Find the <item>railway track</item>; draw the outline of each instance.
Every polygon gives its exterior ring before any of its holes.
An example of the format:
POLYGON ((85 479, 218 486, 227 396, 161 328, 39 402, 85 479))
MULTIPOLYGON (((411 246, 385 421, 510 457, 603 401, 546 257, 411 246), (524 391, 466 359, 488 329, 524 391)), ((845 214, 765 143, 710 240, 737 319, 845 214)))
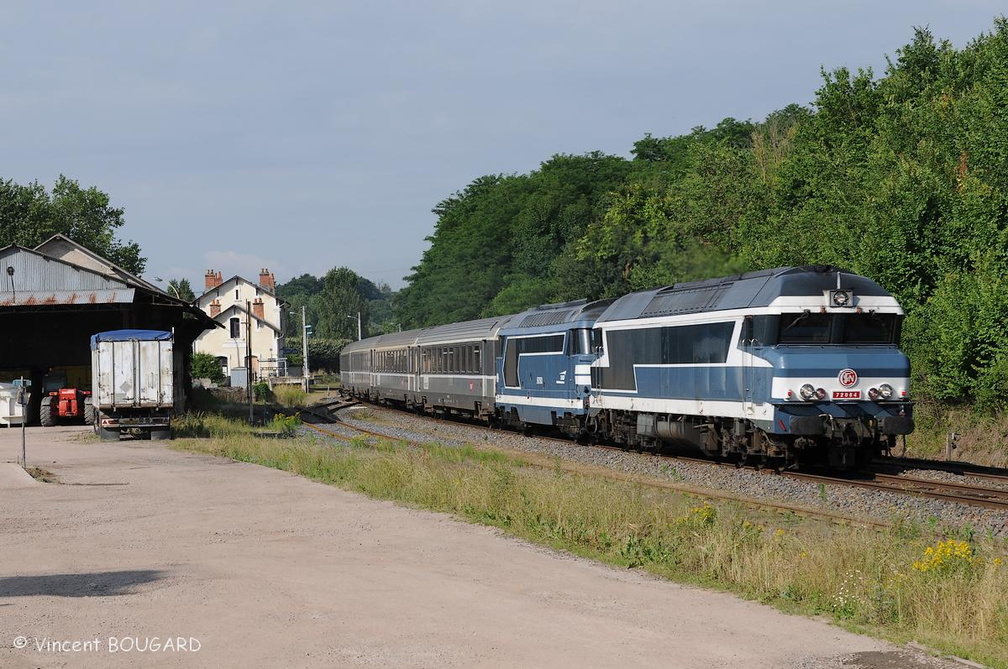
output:
POLYGON ((1008 510, 1008 490, 961 483, 953 483, 899 475, 875 474, 865 479, 849 478, 789 471, 780 474, 789 478, 818 484, 823 483, 864 488, 909 495, 1001 510, 1008 510))
MULTIPOLYGON (((790 471, 759 470, 765 474, 777 474, 796 480, 817 484, 826 484, 856 487, 999 510, 1008 510, 1008 488, 995 488, 967 483, 940 481, 886 472, 916 469, 942 472, 985 479, 1008 486, 1008 471, 966 463, 953 463, 899 458, 876 460, 873 470, 865 473, 866 478, 856 478, 790 471)), ((676 487, 662 482, 600 468, 602 476, 662 487, 676 487)), ((323 416, 338 422, 337 411, 361 403, 339 397, 322 404, 327 409, 323 416)), ((735 466, 729 464, 681 456, 675 459, 713 466, 735 466)), ((376 438, 388 440, 389 436, 380 432, 352 426, 353 430, 376 438)), ((596 443, 593 448, 623 452, 623 448, 596 443)), ((536 436, 541 439, 570 445, 570 440, 546 436, 536 436)), ((466 422, 466 426, 491 432, 496 431, 484 425, 466 422)), ((508 451, 519 458, 527 461, 530 454, 523 451, 508 451)), ((421 446, 423 442, 400 439, 414 446, 421 446)), ((781 505, 780 507, 792 511, 802 507, 781 505)), ((689 492, 718 496, 691 488, 689 492)), ((557 463, 551 458, 548 467, 555 468, 557 463)), ((571 465, 571 471, 577 471, 581 465, 571 465)), ((435 422, 443 422, 444 418, 429 418, 435 422)), ((350 442, 345 436, 330 435, 350 442)), ((345 427, 352 427, 345 423, 339 423, 345 427)), ((737 499, 727 494, 726 498, 737 499)))
POLYGON ((960 476, 967 476, 1003 484, 1008 486, 1008 469, 992 467, 963 462, 926 460, 894 457, 892 458, 876 459, 872 464, 872 470, 881 473, 888 473, 915 470, 922 470, 943 472, 960 476))
MULTIPOLYGON (((882 528, 889 527, 888 523, 800 505, 749 497, 620 471, 602 466, 559 460, 555 457, 537 454, 496 445, 484 447, 474 444, 475 448, 486 448, 509 455, 524 465, 551 471, 559 470, 573 474, 587 474, 619 482, 628 482, 651 488, 694 495, 698 497, 743 503, 751 506, 799 515, 833 522, 882 528)), ((379 441, 394 441, 418 448, 430 443, 431 439, 412 439, 388 434, 348 423, 340 419, 336 412, 360 404, 350 401, 325 403, 325 412, 306 411, 323 422, 304 422, 307 427, 321 435, 349 443, 360 443, 360 435, 375 439, 375 447, 379 441), (338 430, 330 429, 333 425, 338 426, 338 430), (353 432, 352 437, 345 432, 353 432)), ((569 440, 541 437, 569 445, 569 440)), ((710 466, 717 464, 708 461, 694 460, 710 466)), ((467 426, 491 430, 480 424, 467 426)), ((602 448, 624 451, 616 447, 598 446, 602 448)), ((431 419, 438 423, 442 419, 431 419)))

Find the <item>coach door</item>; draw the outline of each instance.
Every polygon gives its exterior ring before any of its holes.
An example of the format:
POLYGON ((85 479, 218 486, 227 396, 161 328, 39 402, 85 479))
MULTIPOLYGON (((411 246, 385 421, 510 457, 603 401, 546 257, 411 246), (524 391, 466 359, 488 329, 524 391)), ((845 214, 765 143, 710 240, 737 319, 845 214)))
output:
POLYGON ((761 396, 762 389, 757 387, 761 382, 762 374, 758 374, 755 365, 755 352, 763 347, 754 334, 753 321, 751 316, 746 316, 743 321, 741 347, 743 353, 742 368, 742 394, 743 408, 746 415, 752 415, 755 411, 755 399, 761 396))

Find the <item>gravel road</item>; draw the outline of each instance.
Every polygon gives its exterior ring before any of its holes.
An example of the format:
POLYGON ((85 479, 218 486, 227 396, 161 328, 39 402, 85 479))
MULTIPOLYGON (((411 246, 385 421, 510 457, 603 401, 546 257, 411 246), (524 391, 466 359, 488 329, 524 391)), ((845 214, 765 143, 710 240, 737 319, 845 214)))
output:
POLYGON ((634 571, 618 570, 523 543, 491 529, 464 523, 445 515, 407 509, 261 467, 170 450, 161 442, 97 443, 84 427, 27 429, 29 463, 56 473, 59 483, 28 483, 12 464, 20 455, 20 430, 0 429, 0 667, 33 667, 726 667, 811 669, 962 666, 837 629, 821 621, 795 617, 727 595, 664 582, 634 571))

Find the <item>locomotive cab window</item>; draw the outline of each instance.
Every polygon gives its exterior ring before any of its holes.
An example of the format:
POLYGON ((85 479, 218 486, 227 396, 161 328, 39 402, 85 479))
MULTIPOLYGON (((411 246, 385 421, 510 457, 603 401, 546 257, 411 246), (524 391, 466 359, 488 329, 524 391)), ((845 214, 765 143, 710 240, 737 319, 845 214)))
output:
MULTIPOLYGON (((873 312, 850 314, 826 313, 813 313, 807 311, 797 314, 783 314, 778 317, 761 317, 779 320, 779 330, 776 343, 783 344, 842 345, 881 345, 897 343, 901 318, 896 314, 877 314, 873 312)), ((755 317, 754 324, 761 318, 755 317)))
POLYGON ((831 333, 833 322, 833 315, 826 313, 813 313, 808 311, 796 314, 782 314, 780 322, 780 331, 778 343, 783 344, 828 344, 831 340, 831 333))
POLYGON ((569 339, 570 345, 570 354, 574 355, 583 354, 588 354, 592 352, 592 330, 585 328, 581 328, 571 330, 569 339))
POLYGON ((856 314, 848 314, 843 316, 843 342, 849 344, 896 344, 899 321, 898 314, 877 314, 873 312, 856 314))

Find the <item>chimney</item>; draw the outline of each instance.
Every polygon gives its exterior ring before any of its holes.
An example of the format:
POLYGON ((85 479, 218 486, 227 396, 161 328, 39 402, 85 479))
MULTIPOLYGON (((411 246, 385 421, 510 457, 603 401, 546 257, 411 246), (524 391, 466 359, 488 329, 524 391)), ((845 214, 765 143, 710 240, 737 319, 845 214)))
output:
POLYGON ((264 304, 261 298, 256 297, 252 304, 252 314, 261 320, 265 320, 264 313, 264 304))
POLYGON ((275 278, 273 274, 269 272, 267 268, 263 268, 260 273, 259 280, 259 286, 271 293, 275 293, 275 278))
POLYGON ((221 305, 220 300, 216 298, 209 304, 209 317, 213 318, 220 314, 221 310, 221 305))
POLYGON ((205 273, 205 288, 204 292, 207 292, 223 283, 222 276, 220 271, 215 272, 211 269, 205 273))

